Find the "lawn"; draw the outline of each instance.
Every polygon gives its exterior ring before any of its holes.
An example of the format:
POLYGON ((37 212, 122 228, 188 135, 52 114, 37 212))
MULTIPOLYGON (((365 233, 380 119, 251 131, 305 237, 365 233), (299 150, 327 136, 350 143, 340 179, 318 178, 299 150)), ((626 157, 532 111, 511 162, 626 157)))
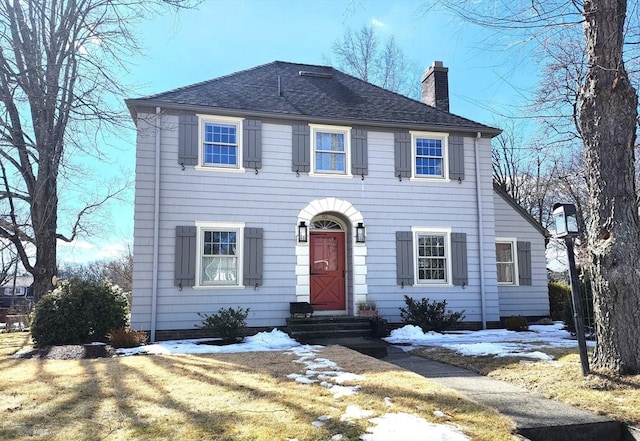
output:
POLYGON ((603 373, 593 373, 587 377, 583 377, 577 349, 545 348, 541 350, 555 358, 551 361, 536 360, 521 357, 465 356, 451 350, 439 347, 427 347, 413 350, 412 354, 466 368, 491 377, 516 384, 550 398, 635 426, 640 425, 640 375, 620 377, 603 373))
POLYGON ((355 381, 360 388, 359 393, 338 398, 328 389, 318 384, 304 384, 292 379, 291 374, 304 374, 306 367, 299 362, 299 356, 289 351, 206 355, 135 356, 85 360, 22 360, 10 356, 19 349, 30 344, 28 333, 0 334, 0 412, 2 416, 0 439, 7 440, 203 440, 358 440, 372 425, 369 418, 390 413, 405 413, 418 416, 432 423, 453 425, 475 440, 514 440, 512 423, 493 411, 464 399, 459 395, 408 371, 341 347, 332 346, 319 350, 317 356, 333 361, 346 371, 361 376, 355 381), (450 416, 447 422, 433 415, 437 409, 450 416), (364 418, 357 416, 365 410, 371 412, 371 416, 364 418))

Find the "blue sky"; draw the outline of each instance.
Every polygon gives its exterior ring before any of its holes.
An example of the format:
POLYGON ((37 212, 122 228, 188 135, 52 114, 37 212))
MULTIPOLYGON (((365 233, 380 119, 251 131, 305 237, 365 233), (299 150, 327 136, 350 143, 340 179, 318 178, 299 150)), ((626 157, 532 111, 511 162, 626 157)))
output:
MULTIPOLYGON (((358 30, 364 25, 373 25, 382 39, 392 35, 409 60, 415 63, 420 74, 435 60, 441 60, 449 69, 450 111, 479 122, 499 127, 508 115, 519 115, 527 97, 535 88, 538 81, 536 66, 529 62, 530 56, 518 49, 516 44, 485 30, 463 23, 458 19, 437 10, 424 11, 427 0, 417 1, 323 0, 319 1, 267 0, 236 1, 222 0, 206 0, 197 9, 162 16, 141 22, 134 30, 144 51, 144 56, 129 60, 130 72, 122 72, 121 82, 136 88, 132 95, 120 99, 149 95, 206 80, 277 60, 325 65, 332 57, 332 43, 341 38, 346 29, 358 30)), ((82 238, 69 245, 59 245, 59 262, 84 261, 113 257, 125 251, 133 236, 133 190, 124 195, 123 200, 110 203, 96 219, 95 223, 101 224, 90 237, 82 238)), ((104 179, 124 173, 132 180, 135 161, 135 135, 133 121, 128 131, 112 142, 117 147, 111 149, 89 186, 98 186, 104 179)))

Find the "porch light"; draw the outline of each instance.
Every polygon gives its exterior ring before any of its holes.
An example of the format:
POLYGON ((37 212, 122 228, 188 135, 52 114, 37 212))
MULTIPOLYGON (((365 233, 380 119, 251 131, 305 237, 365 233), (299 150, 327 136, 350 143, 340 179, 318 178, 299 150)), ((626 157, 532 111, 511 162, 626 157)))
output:
POLYGON ((365 228, 362 222, 359 222, 355 229, 356 233, 355 235, 356 237, 356 243, 365 243, 365 228))
POLYGON ((555 238, 574 237, 579 234, 578 227, 576 206, 572 204, 568 204, 556 203, 553 207, 553 211, 552 213, 555 224, 555 238))
POLYGON ((306 243, 308 240, 308 227, 307 227, 305 222, 301 221, 298 227, 298 242, 301 243, 306 243))

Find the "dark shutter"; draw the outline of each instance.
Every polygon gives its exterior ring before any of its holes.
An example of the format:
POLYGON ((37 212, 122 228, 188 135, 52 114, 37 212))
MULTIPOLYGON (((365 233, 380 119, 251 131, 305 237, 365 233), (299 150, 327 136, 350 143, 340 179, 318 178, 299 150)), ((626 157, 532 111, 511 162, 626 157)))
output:
POLYGON ((351 173, 354 175, 368 175, 368 154, 367 135, 367 131, 365 130, 353 128, 351 131, 351 173))
POLYGON ((466 233, 451 233, 451 243, 452 251, 451 249, 452 269, 452 285, 460 285, 464 286, 468 284, 467 255, 467 244, 466 233))
POLYGON ((243 165, 245 168, 256 169, 260 169, 262 166, 262 141, 261 120, 251 120, 247 119, 243 121, 243 165))
POLYGON ((255 286, 262 285, 263 281, 263 228, 244 228, 244 256, 243 260, 244 264, 243 273, 244 271, 243 282, 245 286, 255 286))
POLYGON ((394 135, 395 170, 395 177, 411 177, 412 166, 411 162, 412 158, 411 133, 407 132, 396 132, 394 135))
POLYGON ((176 233, 175 260, 175 286, 185 287, 185 286, 195 286, 195 269, 197 249, 196 238, 196 226, 176 226, 176 233))
POLYGON ((178 120, 178 144, 179 148, 178 155, 178 163, 182 165, 198 165, 198 117, 195 115, 179 115, 178 120))
POLYGON ((396 234, 396 255, 397 277, 397 284, 411 286, 414 282, 413 242, 413 233, 409 231, 398 231, 396 234))
POLYGON ((531 242, 518 241, 517 244, 518 269, 519 277, 519 285, 532 285, 532 278, 531 255, 531 242))
POLYGON ((462 136, 454 135, 448 137, 448 145, 449 179, 456 180, 465 180, 464 167, 464 144, 462 136))
POLYGON ((308 125, 304 124, 294 124, 292 127, 292 170, 295 172, 310 172, 310 129, 308 125))

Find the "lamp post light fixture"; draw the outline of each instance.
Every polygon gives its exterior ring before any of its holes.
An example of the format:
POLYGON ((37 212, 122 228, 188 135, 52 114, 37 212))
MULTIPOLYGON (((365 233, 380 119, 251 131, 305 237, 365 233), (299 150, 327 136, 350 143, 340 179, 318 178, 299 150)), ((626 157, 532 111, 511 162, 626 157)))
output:
POLYGON ((574 255, 573 240, 580 233, 578 228, 576 207, 572 204, 567 204, 555 203, 552 214, 555 222, 555 237, 559 239, 564 239, 567 251, 574 317, 577 340, 578 340, 582 372, 584 376, 588 375, 590 371, 585 338, 582 304, 579 293, 579 287, 574 255))
POLYGON ((308 240, 308 228, 306 225, 305 221, 301 221, 299 224, 298 229, 298 242, 301 243, 306 243, 308 240))
POLYGON ((356 227, 355 229, 356 235, 355 233, 356 243, 365 243, 366 238, 366 234, 365 228, 362 222, 359 222, 356 227))
POLYGON ((556 231, 555 236, 556 238, 573 237, 577 236, 579 233, 577 218, 577 213, 575 205, 571 204, 566 204, 556 203, 554 205, 552 214, 554 218, 556 231))

